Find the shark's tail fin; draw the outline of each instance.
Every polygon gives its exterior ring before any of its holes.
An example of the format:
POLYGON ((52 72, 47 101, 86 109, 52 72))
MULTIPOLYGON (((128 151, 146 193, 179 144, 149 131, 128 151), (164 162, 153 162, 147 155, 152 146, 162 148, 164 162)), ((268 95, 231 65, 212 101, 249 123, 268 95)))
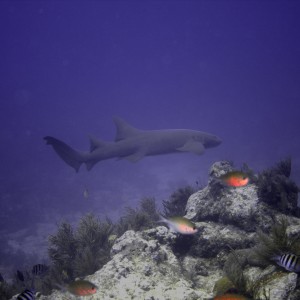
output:
POLYGON ((53 137, 47 136, 43 138, 45 139, 47 144, 52 146, 56 153, 69 165, 74 168, 76 172, 78 172, 81 165, 85 161, 84 157, 84 153, 76 150, 72 148, 63 142, 53 137))

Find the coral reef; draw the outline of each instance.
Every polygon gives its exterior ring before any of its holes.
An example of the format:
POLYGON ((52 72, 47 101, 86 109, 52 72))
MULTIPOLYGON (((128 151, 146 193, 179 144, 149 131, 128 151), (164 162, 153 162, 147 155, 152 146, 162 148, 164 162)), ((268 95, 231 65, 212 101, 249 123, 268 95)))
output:
POLYGON ((222 295, 229 291, 232 291, 237 289, 235 284, 226 276, 224 276, 215 282, 215 283, 213 291, 214 295, 219 296, 217 295, 222 295))
POLYGON ((155 199, 153 198, 143 198, 139 204, 139 208, 133 209, 135 208, 127 207, 125 213, 120 219, 117 225, 116 231, 118 236, 122 235, 125 231, 130 230, 138 231, 143 230, 154 227, 159 219, 159 213, 156 206, 155 199))
POLYGON ((71 225, 65 222, 60 225, 57 234, 49 237, 49 256, 54 266, 54 272, 64 274, 68 278, 73 279, 77 277, 89 275, 93 273, 103 266, 110 258, 109 252, 111 247, 109 241, 109 237, 113 231, 113 225, 111 221, 107 219, 105 222, 99 220, 92 214, 88 214, 81 219, 78 227, 75 232, 71 225))
POLYGON ((188 199, 195 191, 194 187, 189 186, 188 186, 181 188, 177 189, 174 193, 173 192, 168 200, 163 200, 163 204, 164 214, 165 217, 182 216, 185 215, 186 204, 188 200, 188 199))
POLYGON ((291 294, 297 293, 296 287, 297 285, 297 273, 292 273, 277 271, 274 266, 270 266, 262 270, 261 268, 253 267, 247 268, 244 272, 245 279, 247 283, 247 287, 251 292, 254 299, 263 300, 285 300, 290 299, 291 294))
POLYGON ((4 282, 0 282, 0 299, 10 299, 13 295, 17 293, 18 290, 15 286, 14 288, 10 285, 3 281, 4 282))
POLYGON ((288 221, 286 217, 280 217, 275 219, 269 233, 265 233, 260 230, 257 231, 257 237, 258 243, 253 249, 258 260, 261 260, 262 265, 272 263, 274 262, 273 257, 285 253, 292 253, 296 255, 300 255, 300 235, 293 236, 287 231, 288 227, 288 221))
MULTIPOLYGON (((220 163, 215 163, 210 170, 211 177, 209 180, 209 184, 203 189, 197 192, 190 197, 187 203, 186 210, 186 216, 193 219, 195 221, 210 221, 215 223, 236 226, 248 232, 255 231, 257 224, 258 213, 257 208, 259 201, 257 193, 257 188, 253 183, 241 188, 227 188, 214 179, 226 173, 221 170, 231 171, 232 169, 231 164, 224 162, 220 163)), ((262 222, 266 222, 264 216, 262 222)))
POLYGON ((72 278, 76 275, 74 273, 73 262, 76 256, 77 242, 75 238, 74 231, 71 225, 66 222, 62 222, 59 226, 56 234, 49 237, 49 244, 48 252, 49 256, 53 263, 55 268, 58 270, 58 273, 65 273, 68 277, 72 278))
POLYGON ((257 185, 258 189, 258 195, 261 201, 263 201, 274 207, 278 210, 282 212, 296 216, 300 216, 300 212, 299 207, 297 207, 298 194, 299 190, 297 186, 294 181, 289 178, 291 173, 291 158, 288 158, 278 163, 275 167, 269 169, 262 172, 258 175, 257 185))
MULTIPOLYGON (((279 205, 267 202, 259 191, 260 179, 245 166, 251 177, 250 184, 244 187, 232 188, 222 185, 216 178, 233 169, 229 162, 217 162, 212 166, 207 186, 191 195, 188 200, 184 209, 186 213, 185 217, 195 222, 199 232, 190 236, 180 235, 157 223, 159 217, 154 199, 143 199, 137 209, 129 208, 119 222, 113 226, 108 220, 99 227, 96 218, 89 215, 82 220, 76 231, 66 223, 61 224, 57 234, 51 237, 49 253, 55 265, 62 265, 60 272, 67 270, 69 277, 87 273, 91 274, 85 278, 99 287, 97 292, 88 299, 117 299, 174 300, 195 299, 199 300, 210 299, 217 295, 222 295, 228 290, 234 290, 250 299, 261 300, 299 300, 300 289, 297 274, 278 267, 271 258, 274 254, 289 250, 299 256, 300 219, 290 212, 291 196, 295 191, 295 186, 289 184, 284 186, 288 205, 279 205), (94 266, 91 262, 93 256, 99 270, 92 274, 94 266), (78 268, 75 263, 78 258, 86 267, 78 268), (82 256, 83 251, 87 257, 82 256)), ((169 200, 165 210, 166 215, 184 211, 181 203, 186 191, 181 191, 169 200)), ((49 296, 41 295, 40 300, 59 300, 67 298, 65 291, 53 291, 49 296)), ((286 163, 278 165, 282 176, 288 178, 290 166, 286 163)))

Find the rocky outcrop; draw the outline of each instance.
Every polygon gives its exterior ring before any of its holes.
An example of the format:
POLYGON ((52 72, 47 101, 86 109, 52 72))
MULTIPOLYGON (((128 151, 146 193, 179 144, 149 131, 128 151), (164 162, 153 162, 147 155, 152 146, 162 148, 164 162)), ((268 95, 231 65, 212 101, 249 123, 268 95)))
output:
MULTIPOLYGON (((111 251, 112 259, 100 270, 94 274, 85 278, 98 286, 98 290, 96 294, 88 298, 91 299, 120 299, 124 300, 129 299, 137 299, 154 300, 168 299, 172 300, 177 299, 203 299, 208 297, 209 295, 206 291, 194 289, 193 274, 188 274, 188 268, 184 268, 184 264, 188 264, 187 259, 184 263, 174 255, 171 246, 176 238, 175 234, 170 232, 166 227, 157 227, 156 229, 152 229, 141 232, 128 231, 116 241, 111 251)), ((48 297, 43 296, 39 299, 51 299, 56 300, 65 299, 65 293, 57 291, 48 297)))
POLYGON ((237 188, 233 188, 225 186, 216 179, 232 169, 231 165, 226 162, 218 162, 213 165, 210 171, 210 175, 209 184, 203 189, 192 195, 189 199, 186 208, 186 217, 198 221, 211 221, 218 224, 231 225, 248 232, 255 232, 257 228, 268 228, 272 222, 272 218, 277 213, 274 209, 259 201, 257 191, 257 186, 254 184, 250 184, 244 187, 237 188))
POLYGON ((290 299, 295 291, 297 284, 297 273, 292 273, 284 272, 279 270, 274 266, 270 266, 263 270, 259 268, 248 268, 244 273, 248 283, 248 289, 251 289, 254 295, 255 299, 266 299, 279 300, 290 299))
MULTIPOLYGON (((263 230, 269 229, 272 223, 282 215, 278 210, 259 199, 257 192, 257 186, 254 182, 242 188, 229 188, 221 184, 216 178, 232 169, 231 165, 226 162, 218 162, 213 165, 210 171, 210 178, 207 186, 190 197, 186 207, 186 217, 194 221, 199 229, 198 234, 191 236, 183 236, 171 232, 166 227, 162 226, 140 232, 128 231, 116 240, 111 250, 111 260, 101 270, 85 278, 98 286, 98 292, 89 298, 102 300, 115 299, 162 300, 169 299, 176 300, 193 299, 202 300, 212 298, 214 283, 224 275, 223 268, 226 260, 233 249, 243 249, 244 253, 248 253, 250 248, 256 243, 256 230, 259 228, 263 230)), ((297 287, 297 274, 285 271, 274 265, 270 265, 265 269, 252 265, 249 257, 240 262, 244 268, 243 274, 246 281, 246 291, 256 299, 289 300, 299 299, 299 287, 297 287)), ((289 236, 297 236, 300 232, 300 218, 286 216, 290 225, 287 229, 289 236)), ((61 291, 55 291, 49 296, 42 296, 38 299, 56 300, 66 299, 65 293, 61 291)))

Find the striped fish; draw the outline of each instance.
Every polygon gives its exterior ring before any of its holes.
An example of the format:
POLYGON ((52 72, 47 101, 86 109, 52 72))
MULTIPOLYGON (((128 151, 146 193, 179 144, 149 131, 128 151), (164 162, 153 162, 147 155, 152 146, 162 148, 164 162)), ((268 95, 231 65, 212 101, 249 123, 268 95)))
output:
POLYGON ((32 274, 37 276, 41 276, 48 272, 49 267, 43 264, 37 264, 33 266, 32 270, 32 274))
POLYGON ((276 257, 275 258, 276 263, 280 266, 284 268, 288 271, 292 272, 296 272, 296 273, 300 272, 300 260, 299 256, 293 255, 295 254, 290 254, 286 253, 276 257))
POLYGON ((17 300, 35 300, 35 295, 33 291, 31 290, 26 289, 26 291, 25 289, 22 293, 18 295, 17 300))

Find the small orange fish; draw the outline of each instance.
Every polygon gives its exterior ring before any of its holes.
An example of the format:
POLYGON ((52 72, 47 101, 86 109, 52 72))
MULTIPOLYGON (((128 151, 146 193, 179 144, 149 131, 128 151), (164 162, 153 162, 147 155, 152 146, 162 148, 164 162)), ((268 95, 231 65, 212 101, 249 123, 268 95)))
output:
POLYGON ((248 299, 244 296, 243 295, 235 294, 225 293, 227 294, 225 294, 218 296, 215 297, 214 300, 246 300, 248 299))
POLYGON ((88 296, 96 293, 97 291, 97 287, 92 283, 86 280, 77 280, 71 283, 67 286, 67 290, 72 294, 78 296, 88 296))
POLYGON ((249 179, 248 175, 242 172, 238 171, 231 171, 233 172, 229 172, 219 177, 220 180, 228 186, 233 187, 241 187, 245 186, 249 183, 249 179))

